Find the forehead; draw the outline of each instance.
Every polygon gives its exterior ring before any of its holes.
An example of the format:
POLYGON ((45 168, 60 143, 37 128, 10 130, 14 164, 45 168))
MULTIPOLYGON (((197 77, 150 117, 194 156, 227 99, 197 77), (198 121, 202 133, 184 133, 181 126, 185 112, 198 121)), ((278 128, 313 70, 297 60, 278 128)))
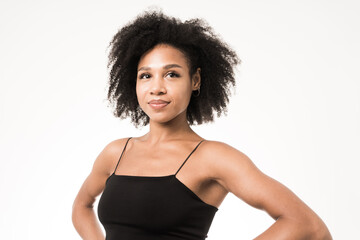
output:
POLYGON ((152 66, 156 67, 158 65, 162 65, 173 64, 175 63, 180 65, 184 67, 187 67, 188 60, 183 52, 177 48, 174 47, 170 45, 164 44, 158 44, 153 48, 144 53, 140 59, 138 65, 138 69, 141 67, 146 66, 150 67, 152 66))

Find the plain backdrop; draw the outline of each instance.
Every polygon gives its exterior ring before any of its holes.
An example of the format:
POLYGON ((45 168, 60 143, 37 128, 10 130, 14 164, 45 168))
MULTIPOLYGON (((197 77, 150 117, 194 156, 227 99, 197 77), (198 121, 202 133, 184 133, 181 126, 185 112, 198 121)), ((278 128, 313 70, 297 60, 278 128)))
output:
MULTIPOLYGON (((206 139, 225 142, 246 154, 262 171, 290 188, 323 219, 335 239, 354 239, 358 236, 360 207, 359 175, 360 145, 360 65, 359 1, 330 0, 218 1, 118 1, 19 1, 1 0, 0 5, 0 191, 0 239, 80 239, 71 221, 72 204, 81 185, 89 173, 97 156, 109 142, 119 138, 140 136, 148 131, 148 127, 137 129, 127 119, 123 120, 113 117, 111 109, 107 107, 106 90, 108 77, 107 62, 108 44, 119 28, 147 9, 162 8, 164 13, 185 20, 192 18, 203 18, 212 26, 215 32, 237 52, 243 63, 236 70, 237 85, 230 97, 227 114, 215 119, 214 123, 192 127, 196 132, 206 139)), ((264 231, 274 222, 266 212, 250 207, 230 192, 217 212, 209 232, 208 240, 233 239, 252 239, 264 231)))

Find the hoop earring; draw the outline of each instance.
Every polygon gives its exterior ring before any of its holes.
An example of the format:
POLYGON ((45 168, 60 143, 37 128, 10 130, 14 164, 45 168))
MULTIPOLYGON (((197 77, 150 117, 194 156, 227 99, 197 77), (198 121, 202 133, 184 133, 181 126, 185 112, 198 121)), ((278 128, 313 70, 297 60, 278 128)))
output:
MULTIPOLYGON (((195 95, 193 94, 194 97, 198 97, 200 94, 200 89, 201 88, 197 89, 198 93, 199 94, 195 95)), ((194 91, 193 92, 194 94, 194 91)))

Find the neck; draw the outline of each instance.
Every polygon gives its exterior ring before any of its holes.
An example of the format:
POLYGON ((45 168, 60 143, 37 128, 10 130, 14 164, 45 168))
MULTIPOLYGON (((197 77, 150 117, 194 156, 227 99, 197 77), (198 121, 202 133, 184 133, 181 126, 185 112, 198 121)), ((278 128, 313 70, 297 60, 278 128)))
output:
POLYGON ((157 122, 150 120, 150 131, 145 135, 143 139, 145 141, 150 145, 155 145, 161 143, 183 139, 190 139, 197 135, 190 127, 187 121, 186 116, 186 111, 175 118, 168 122, 162 123, 157 122))

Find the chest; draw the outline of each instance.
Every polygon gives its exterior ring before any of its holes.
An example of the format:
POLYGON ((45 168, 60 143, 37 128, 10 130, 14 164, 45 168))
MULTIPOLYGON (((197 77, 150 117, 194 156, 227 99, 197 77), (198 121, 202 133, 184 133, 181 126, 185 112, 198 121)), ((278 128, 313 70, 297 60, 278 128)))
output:
POLYGON ((184 239, 203 239, 206 235, 214 216, 218 209, 204 202, 200 199, 189 189, 178 180, 174 175, 154 177, 119 175, 111 175, 107 180, 105 189, 100 199, 98 207, 98 213, 99 219, 104 226, 106 231, 117 236, 117 239, 121 237, 127 237, 123 234, 155 233, 164 235, 167 239, 174 234, 179 236, 183 234, 184 239))

